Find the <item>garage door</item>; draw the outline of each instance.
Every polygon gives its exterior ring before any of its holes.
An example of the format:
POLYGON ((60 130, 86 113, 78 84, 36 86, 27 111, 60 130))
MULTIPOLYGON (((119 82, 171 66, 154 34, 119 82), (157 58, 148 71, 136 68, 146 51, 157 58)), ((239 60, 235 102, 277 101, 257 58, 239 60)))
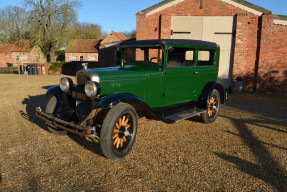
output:
POLYGON ((229 88, 231 86, 232 78, 233 54, 233 41, 234 21, 232 16, 173 16, 172 23, 172 39, 186 39, 203 40, 208 41, 215 42, 220 45, 221 50, 220 59, 220 65, 218 79, 224 86, 225 88, 229 88))

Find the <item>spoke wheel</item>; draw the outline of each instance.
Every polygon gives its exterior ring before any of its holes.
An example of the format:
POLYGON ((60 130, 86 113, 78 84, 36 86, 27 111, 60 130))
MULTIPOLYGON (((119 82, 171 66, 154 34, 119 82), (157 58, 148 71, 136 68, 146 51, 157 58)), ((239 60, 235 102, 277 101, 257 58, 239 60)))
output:
POLYGON ((204 123, 211 123, 215 121, 218 115, 219 110, 220 106, 220 95, 218 91, 214 89, 211 94, 207 103, 207 111, 205 113, 201 114, 202 119, 204 123))
POLYGON ((111 109, 108 112, 105 118, 101 129, 100 138, 100 142, 102 151, 105 156, 110 159, 116 160, 124 158, 128 154, 132 148, 133 144, 135 140, 137 128, 137 114, 135 110, 131 105, 124 103, 119 103, 111 109))
POLYGON ((217 106, 217 102, 218 102, 216 97, 213 95, 210 99, 208 103, 208 107, 207 112, 209 117, 211 118, 216 114, 217 106))
POLYGON ((133 131, 133 125, 131 121, 130 122, 131 117, 127 114, 124 114, 123 116, 119 118, 115 125, 113 132, 114 134, 112 138, 113 138, 113 143, 115 148, 119 151, 123 150, 128 144, 131 140, 131 134, 133 131))

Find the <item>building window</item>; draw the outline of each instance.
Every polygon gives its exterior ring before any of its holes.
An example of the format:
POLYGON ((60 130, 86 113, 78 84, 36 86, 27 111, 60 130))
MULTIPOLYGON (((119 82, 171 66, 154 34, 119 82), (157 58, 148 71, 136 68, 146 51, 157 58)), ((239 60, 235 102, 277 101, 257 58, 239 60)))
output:
POLYGON ((19 56, 16 56, 16 61, 19 61, 19 56))
POLYGON ((88 56, 88 61, 96 61, 96 57, 91 55, 88 56))
POLYGON ((26 62, 28 62, 28 56, 27 55, 23 55, 22 57, 21 55, 21 61, 26 62))
POLYGON ((73 55, 71 56, 70 57, 70 61, 76 61, 77 59, 78 58, 74 55, 73 55))
POLYGON ((80 61, 83 61, 83 56, 80 56, 80 61))

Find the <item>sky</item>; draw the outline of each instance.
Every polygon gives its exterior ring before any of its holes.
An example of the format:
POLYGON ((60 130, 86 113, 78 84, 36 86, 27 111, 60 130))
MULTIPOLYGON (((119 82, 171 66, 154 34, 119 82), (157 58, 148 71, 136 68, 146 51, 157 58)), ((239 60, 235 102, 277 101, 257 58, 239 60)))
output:
MULTIPOLYGON (((141 11, 162 1, 163 0, 80 0, 82 5, 78 10, 78 21, 82 22, 95 23, 102 27, 103 32, 108 33, 112 31, 121 32, 130 32, 136 29, 136 14, 141 11)), ((247 0, 256 5, 260 6, 273 12, 273 14, 287 15, 287 0, 247 0)), ((10 5, 16 5, 21 6, 22 0, 0 0, 0 9, 10 5)), ((204 0, 207 2, 209 0, 204 0)))

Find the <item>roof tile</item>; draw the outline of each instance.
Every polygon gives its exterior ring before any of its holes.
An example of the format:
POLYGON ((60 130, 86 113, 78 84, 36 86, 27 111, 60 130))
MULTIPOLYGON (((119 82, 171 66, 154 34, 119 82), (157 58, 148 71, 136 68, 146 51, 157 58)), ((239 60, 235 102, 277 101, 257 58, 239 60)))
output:
POLYGON ((74 40, 70 40, 68 46, 66 50, 66 52, 75 53, 96 53, 100 52, 98 50, 99 44, 101 40, 95 39, 72 39, 74 40))

